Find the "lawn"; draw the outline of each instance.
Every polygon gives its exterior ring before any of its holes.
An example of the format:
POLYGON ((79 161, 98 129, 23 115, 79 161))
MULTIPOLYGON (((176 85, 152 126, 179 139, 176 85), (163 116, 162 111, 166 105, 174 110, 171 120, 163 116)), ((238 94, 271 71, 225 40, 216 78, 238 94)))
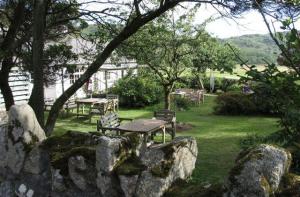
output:
MULTIPOLYGON (((200 105, 199 107, 194 107, 187 111, 181 111, 177 112, 177 121, 193 124, 193 129, 186 131, 177 133, 178 135, 187 136, 192 136, 197 139, 199 152, 196 167, 189 183, 192 185, 197 185, 207 183, 222 183, 228 172, 233 165, 236 156, 240 150, 239 144, 240 140, 250 134, 267 135, 277 130, 276 118, 259 116, 219 116, 213 114, 214 98, 216 97, 206 97, 205 103, 200 105)), ((94 131, 96 128, 96 116, 92 121, 91 125, 88 120, 77 120, 74 115, 73 117, 65 119, 59 119, 56 125, 54 134, 58 135, 63 133, 68 130, 89 131, 94 131)), ((122 117, 139 118, 152 117, 153 111, 157 106, 155 107, 147 107, 143 109, 120 109, 120 115, 122 117)))
MULTIPOLYGON (((239 77, 241 76, 246 76, 246 72, 248 69, 239 65, 236 65, 234 69, 233 68, 233 73, 229 73, 217 71, 213 71, 214 76, 217 78, 237 79, 241 78, 239 77)), ((256 65, 256 69, 260 70, 258 71, 263 71, 266 67, 265 65, 256 65)), ((287 67, 278 65, 277 68, 281 71, 287 71, 287 67)), ((209 77, 211 71, 208 69, 206 72, 206 76, 209 77)))

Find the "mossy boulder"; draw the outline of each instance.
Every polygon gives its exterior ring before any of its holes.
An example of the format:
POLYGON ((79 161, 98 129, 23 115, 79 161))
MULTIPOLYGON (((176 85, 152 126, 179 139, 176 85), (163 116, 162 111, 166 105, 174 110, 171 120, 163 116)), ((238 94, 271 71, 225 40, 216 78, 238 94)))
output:
POLYGON ((289 174, 284 175, 280 184, 280 186, 277 192, 276 191, 276 196, 281 197, 296 197, 300 196, 300 176, 292 173, 287 173, 289 174))
POLYGON ((59 136, 54 136, 50 137, 43 142, 40 147, 48 152, 50 156, 51 166, 56 169, 59 169, 62 175, 67 176, 68 174, 68 164, 69 158, 77 156, 83 156, 87 162, 91 163, 91 164, 95 165, 96 161, 96 149, 97 139, 99 136, 92 133, 86 133, 73 131, 69 131, 63 135, 59 136))
POLYGON ((282 178, 288 171, 291 163, 291 154, 284 149, 273 145, 262 144, 258 146, 251 148, 241 152, 237 157, 235 166, 231 170, 227 181, 224 186, 225 190, 224 197, 253 196, 258 197, 262 197, 273 196, 278 189, 282 178))
POLYGON ((136 195, 143 197, 151 197, 162 196, 167 189, 176 181, 181 180, 186 180, 192 173, 195 166, 196 161, 198 152, 197 144, 195 139, 191 137, 176 137, 172 142, 165 144, 158 145, 148 149, 146 151, 141 158, 143 164, 149 168, 142 172, 137 182, 136 195))

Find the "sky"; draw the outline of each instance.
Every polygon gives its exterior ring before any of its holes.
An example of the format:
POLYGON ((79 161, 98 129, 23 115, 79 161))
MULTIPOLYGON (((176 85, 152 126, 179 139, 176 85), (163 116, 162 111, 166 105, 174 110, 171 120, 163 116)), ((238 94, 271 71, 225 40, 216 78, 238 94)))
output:
MULTIPOLYGON (((206 26, 206 30, 215 37, 222 38, 226 38, 244 35, 249 34, 268 34, 269 32, 265 23, 264 22, 262 17, 258 11, 253 10, 245 13, 235 20, 227 18, 222 18, 210 23, 206 26)), ((200 24, 204 21, 211 16, 219 16, 218 11, 211 7, 207 6, 202 6, 199 10, 196 16, 196 23, 200 24)), ((274 24, 274 28, 278 31, 282 31, 280 28, 281 24, 277 22, 276 24, 273 18, 267 17, 270 23, 270 24, 274 24)), ((296 24, 296 28, 299 29, 300 27, 300 20, 296 24)))
MULTIPOLYGON (((220 38, 226 38, 239 36, 249 34, 269 34, 268 30, 263 20, 261 15, 256 11, 250 11, 245 13, 235 20, 227 18, 222 18, 210 23, 206 27, 206 29, 212 36, 220 38)), ((196 24, 200 24, 204 22, 208 18, 212 16, 219 16, 219 12, 209 5, 205 5, 200 7, 196 15, 195 22, 196 24)), ((94 10, 100 10, 103 6, 93 3, 88 5, 87 9, 94 10)), ((282 31, 279 23, 273 25, 277 31, 282 31)), ((183 6, 190 7, 194 4, 186 4, 183 6)), ((300 29, 300 21, 296 25, 297 28, 300 29)), ((88 0, 78 0, 82 2, 86 2, 88 0)), ((274 21, 269 18, 270 23, 274 21)), ((124 1, 132 1, 130 0, 121 0, 124 1)), ((225 11, 221 9, 218 11, 225 11)))
MULTIPOLYGON (((267 34, 269 33, 265 23, 264 22, 262 17, 259 12, 255 11, 252 11, 245 13, 240 17, 234 20, 232 19, 226 19, 222 18, 210 23, 206 26, 206 30, 212 35, 219 38, 226 38, 244 35, 249 34, 267 34)), ((203 21, 211 16, 219 16, 218 11, 211 7, 207 6, 199 9, 199 10, 196 16, 196 23, 201 24, 203 21)), ((282 31, 279 23, 274 23, 274 28, 275 26, 276 31, 282 31)), ((300 28, 300 22, 296 23, 296 27, 300 28)), ((274 22, 274 20, 270 18, 267 19, 271 22, 274 22)))

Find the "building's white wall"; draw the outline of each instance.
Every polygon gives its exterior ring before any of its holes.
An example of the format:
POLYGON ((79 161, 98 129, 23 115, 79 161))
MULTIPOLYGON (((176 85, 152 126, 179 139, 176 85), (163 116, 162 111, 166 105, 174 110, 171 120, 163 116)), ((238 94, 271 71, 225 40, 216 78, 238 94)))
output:
MULTIPOLYGON (((10 73, 9 78, 9 84, 12 90, 14 96, 15 104, 20 104, 27 103, 29 99, 32 87, 30 83, 29 75, 25 73, 25 74, 20 72, 15 68, 12 69, 14 70, 10 73)), ((5 109, 5 105, 3 96, 0 91, 0 110, 4 110, 5 109)))
MULTIPOLYGON (((96 72, 91 78, 88 89, 93 92, 104 92, 106 89, 105 75, 105 71, 103 70, 99 70, 101 71, 96 72)), ((59 97, 62 93, 62 85, 61 80, 57 80, 57 81, 53 86, 47 87, 45 89, 45 98, 49 100, 54 100, 59 97)), ((122 78, 122 70, 108 70, 107 73, 109 73, 109 78, 107 81, 107 88, 112 88, 118 79, 122 78)), ((75 93, 74 98, 83 98, 87 96, 85 92, 84 93, 83 88, 81 88, 75 93)), ((65 90, 71 86, 71 81, 70 77, 66 77, 64 80, 64 88, 65 90)), ((76 72, 74 73, 75 75, 79 75, 83 74, 83 70, 80 70, 80 72, 76 72)), ((123 70, 123 77, 124 75, 125 77, 128 72, 127 70, 123 70)), ((133 69, 133 73, 137 74, 137 69, 133 69)), ((83 86, 87 86, 86 84, 83 86)))
MULTIPOLYGON (((29 74, 25 75, 16 69, 10 74, 9 83, 12 89, 16 104, 28 103, 29 98, 31 93, 32 87, 32 83, 30 82, 30 78, 29 74)), ((100 70, 91 77, 91 83, 89 86, 89 90, 92 90, 94 92, 103 92, 106 90, 105 75, 105 70, 100 70)), ((62 85, 61 80, 58 76, 57 82, 52 85, 45 87, 44 94, 45 96, 45 100, 54 100, 59 97, 62 93, 62 85)), ((127 75, 128 71, 123 67, 118 70, 110 70, 106 68, 108 73, 110 77, 107 81, 108 88, 113 87, 113 86, 117 80, 127 75)), ((68 76, 64 78, 64 90, 68 89, 72 84, 72 82, 69 75, 65 75, 68 76)), ((82 98, 86 97, 86 94, 81 87, 74 95, 73 98, 82 98)), ((5 107, 4 100, 2 95, 0 92, 0 110, 3 110, 5 107)), ((81 69, 73 74, 80 76, 84 71, 84 69, 81 69)), ((112 67, 116 68, 115 65, 110 64, 106 64, 106 67, 110 68, 112 67)), ((136 66, 136 64, 128 64, 127 67, 136 66)), ((133 69, 133 73, 137 75, 137 69, 133 69)))

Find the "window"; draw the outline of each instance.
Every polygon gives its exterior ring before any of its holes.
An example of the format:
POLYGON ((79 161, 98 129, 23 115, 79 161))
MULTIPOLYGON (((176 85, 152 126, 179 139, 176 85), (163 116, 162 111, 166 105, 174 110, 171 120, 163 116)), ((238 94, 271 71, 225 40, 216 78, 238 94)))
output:
POLYGON ((110 80, 111 78, 110 72, 105 71, 105 80, 110 80))

